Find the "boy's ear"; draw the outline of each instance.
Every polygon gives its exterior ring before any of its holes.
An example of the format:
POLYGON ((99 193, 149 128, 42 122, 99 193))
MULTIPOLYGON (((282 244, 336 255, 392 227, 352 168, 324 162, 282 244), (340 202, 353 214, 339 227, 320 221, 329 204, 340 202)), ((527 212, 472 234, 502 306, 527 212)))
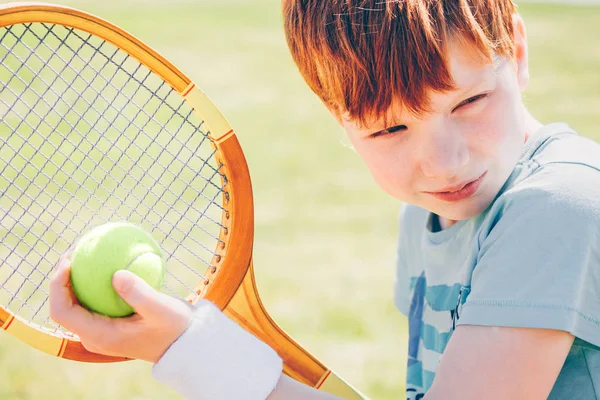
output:
POLYGON ((513 14, 513 37, 515 54, 514 54, 516 65, 516 71, 519 86, 522 92, 528 85, 530 79, 528 67, 528 47, 526 30, 524 21, 519 14, 513 14))

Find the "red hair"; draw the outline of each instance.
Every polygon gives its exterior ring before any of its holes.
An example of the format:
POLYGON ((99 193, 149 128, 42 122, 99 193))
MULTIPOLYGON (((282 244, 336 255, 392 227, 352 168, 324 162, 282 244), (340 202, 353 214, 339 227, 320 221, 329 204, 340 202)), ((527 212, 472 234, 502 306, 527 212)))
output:
POLYGON ((292 56, 306 82, 328 107, 338 115, 344 113, 364 123, 369 116, 381 117, 394 102, 399 101, 402 107, 415 114, 428 111, 427 91, 447 91, 455 88, 449 71, 446 47, 449 38, 456 38, 469 45, 487 60, 491 61, 493 54, 514 57, 512 20, 517 8, 512 0, 283 0, 284 29, 292 56))

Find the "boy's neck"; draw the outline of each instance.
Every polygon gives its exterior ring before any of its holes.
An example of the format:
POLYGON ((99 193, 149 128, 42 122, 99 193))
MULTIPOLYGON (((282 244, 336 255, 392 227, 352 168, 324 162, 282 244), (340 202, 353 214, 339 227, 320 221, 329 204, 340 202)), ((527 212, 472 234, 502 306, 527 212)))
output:
POLYGON ((439 216, 438 215, 438 220, 441 230, 444 230, 450 227, 459 221, 447 219, 443 217, 439 216))
POLYGON ((531 136, 532 136, 540 129, 544 126, 541 122, 536 119, 527 111, 526 112, 526 121, 525 142, 527 142, 531 136))

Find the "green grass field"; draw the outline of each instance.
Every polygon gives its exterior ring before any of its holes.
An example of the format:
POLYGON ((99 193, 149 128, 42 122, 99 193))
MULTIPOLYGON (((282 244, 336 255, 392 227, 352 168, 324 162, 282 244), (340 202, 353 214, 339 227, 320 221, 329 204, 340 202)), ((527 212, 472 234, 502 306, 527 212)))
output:
MULTIPOLYGON (((136 35, 170 59, 203 88, 226 115, 237 132, 246 153, 253 180, 256 209, 255 264, 259 288, 269 311, 285 330, 334 370, 374 399, 400 399, 405 369, 406 321, 392 306, 397 211, 399 203, 378 190, 355 153, 347 147, 342 131, 301 80, 287 52, 280 19, 279 0, 205 0, 198 2, 175 0, 166 2, 131 0, 69 0, 62 3, 102 16, 136 35)), ((553 5, 523 4, 520 9, 528 25, 532 82, 525 99, 530 109, 542 122, 567 121, 582 134, 600 141, 600 23, 600 7, 576 7, 553 5)), ((149 364, 136 362, 114 365, 88 365, 59 360, 30 349, 8 335, 0 335, 0 399, 59 399, 110 400, 179 399, 175 393, 151 380, 149 364)))

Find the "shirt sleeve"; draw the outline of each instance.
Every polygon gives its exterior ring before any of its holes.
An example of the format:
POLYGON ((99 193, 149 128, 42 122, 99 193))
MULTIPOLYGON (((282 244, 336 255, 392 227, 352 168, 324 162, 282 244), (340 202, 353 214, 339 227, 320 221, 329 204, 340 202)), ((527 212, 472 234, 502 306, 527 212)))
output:
POLYGON ((481 242, 477 263, 472 275, 470 293, 460 313, 459 324, 540 328, 568 331, 577 337, 595 345, 600 345, 600 172, 590 167, 578 165, 564 166, 559 170, 548 165, 532 183, 520 185, 520 189, 505 193, 504 204, 488 234, 481 242))

